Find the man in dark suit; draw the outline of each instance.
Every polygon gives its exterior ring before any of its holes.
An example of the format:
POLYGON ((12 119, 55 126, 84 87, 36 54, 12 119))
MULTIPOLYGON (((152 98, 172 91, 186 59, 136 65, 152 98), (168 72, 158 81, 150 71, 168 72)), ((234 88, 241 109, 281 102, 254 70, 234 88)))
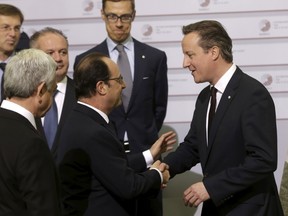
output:
MULTIPOLYGON (((162 126, 166 113, 168 93, 167 68, 167 58, 164 52, 140 42, 133 38, 130 33, 132 24, 136 13, 134 0, 118 1, 120 0, 103 0, 101 13, 102 18, 105 23, 108 36, 106 40, 84 53, 76 57, 74 67, 78 64, 79 60, 90 53, 99 52, 106 54, 113 60, 117 62, 119 54, 116 48, 118 44, 124 45, 124 49, 127 54, 131 71, 130 74, 132 81, 129 81, 124 77, 127 87, 123 92, 130 87, 132 90, 131 96, 127 96, 129 101, 128 107, 125 109, 123 104, 110 113, 110 119, 115 122, 119 139, 125 143, 125 145, 129 144, 130 153, 140 153, 150 148, 152 144, 158 139, 158 133, 162 126)), ((138 214, 139 216, 143 215, 162 216, 162 197, 160 192, 158 199, 140 200, 138 206, 139 211, 138 214)), ((124 72, 120 67, 121 74, 124 76, 124 72)), ((145 155, 150 158, 152 157, 146 154, 145 155)))
POLYGON ((275 109, 273 101, 268 91, 261 83, 244 73, 233 63, 232 48, 232 41, 222 25, 218 21, 207 20, 188 25, 183 27, 184 37, 182 41, 182 47, 184 55, 183 66, 189 69, 196 83, 208 82, 211 84, 203 89, 198 96, 190 129, 183 143, 180 144, 176 151, 169 154, 164 160, 169 166, 171 176, 190 170, 196 163, 201 163, 203 174, 203 181, 194 184, 184 191, 184 197, 185 205, 196 207, 203 202, 202 215, 222 216, 226 215, 237 216, 254 216, 283 215, 283 214, 273 173, 277 167, 277 139, 275 109), (214 103, 210 103, 210 89, 216 89, 216 113, 208 126, 208 113, 214 103))
POLYGON ((21 11, 16 7, 12 5, 6 4, 0 4, 0 85, 1 83, 0 90, 0 102, 4 99, 3 90, 3 80, 2 78, 5 70, 5 66, 13 55, 15 54, 15 50, 20 38, 21 32, 21 27, 24 20, 24 17, 21 11))
POLYGON ((5 81, 4 88, 6 99, 2 102, 0 110, 0 170, 0 215, 22 216, 60 216, 60 206, 58 182, 55 165, 45 141, 37 132, 34 117, 40 117, 44 115, 50 107, 53 93, 56 88, 56 84, 55 75, 56 65, 53 59, 42 51, 33 49, 26 49, 11 58, 6 67, 4 78, 5 81))
MULTIPOLYGON (((63 128, 60 140, 61 144, 59 148, 58 165, 62 188, 63 207, 64 215, 94 216, 99 215, 136 216, 136 211, 135 198, 142 196, 149 196, 159 192, 161 185, 167 183, 169 175, 166 165, 156 161, 149 170, 139 173, 130 167, 122 142, 120 142, 108 117, 109 113, 115 108, 121 104, 121 91, 126 87, 117 65, 111 59, 102 54, 97 53, 93 53, 83 58, 77 66, 74 72, 74 79, 77 99, 78 103, 72 111, 63 128)), ((164 144, 170 141, 170 134, 168 133, 163 135, 159 138, 160 142, 164 144)), ((134 157, 135 164, 145 164, 143 155, 142 157, 134 157)))
MULTIPOLYGON (((46 140, 48 141, 51 140, 49 144, 52 153, 55 161, 57 157, 57 151, 60 144, 59 139, 61 132, 63 126, 71 111, 76 103, 75 89, 73 80, 67 76, 68 68, 69 68, 68 43, 67 37, 59 30, 49 27, 48 27, 34 33, 31 37, 30 42, 30 46, 34 48, 40 49, 50 55, 54 59, 57 64, 56 76, 57 84, 57 92, 58 92, 55 96, 55 100, 58 112, 58 125, 55 137, 46 140)), ((43 124, 42 124, 40 119, 37 119, 36 121, 38 129, 42 133, 44 137, 49 138, 47 133, 46 135, 42 126, 45 123, 45 116, 42 119, 43 124)))

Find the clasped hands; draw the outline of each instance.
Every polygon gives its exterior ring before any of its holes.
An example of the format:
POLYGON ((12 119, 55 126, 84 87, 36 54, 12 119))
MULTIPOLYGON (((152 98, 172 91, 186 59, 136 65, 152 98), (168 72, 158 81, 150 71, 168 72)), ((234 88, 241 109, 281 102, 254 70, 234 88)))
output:
POLYGON ((159 160, 158 160, 153 163, 153 165, 149 168, 152 169, 154 168, 158 170, 162 173, 163 180, 162 184, 162 188, 165 188, 166 187, 168 182, 170 178, 169 167, 167 164, 163 163, 159 160))

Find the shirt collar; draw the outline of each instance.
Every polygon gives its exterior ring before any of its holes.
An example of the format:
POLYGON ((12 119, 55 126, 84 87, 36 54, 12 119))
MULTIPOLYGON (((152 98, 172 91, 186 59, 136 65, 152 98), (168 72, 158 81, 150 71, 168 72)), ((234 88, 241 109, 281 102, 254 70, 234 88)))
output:
POLYGON ((109 119, 107 115, 105 113, 98 109, 86 103, 79 101, 76 102, 78 103, 88 107, 92 109, 98 113, 100 114, 98 115, 101 115, 107 123, 108 124, 109 123, 109 119))
POLYGON ((63 94, 67 93, 66 92, 67 80, 67 76, 65 76, 64 79, 63 79, 59 82, 57 84, 57 90, 63 94))
POLYGON ((231 78, 236 70, 236 66, 237 65, 233 64, 232 65, 228 70, 218 81, 215 85, 216 90, 219 91, 222 95, 231 78))
POLYGON ((13 111, 23 116, 32 124, 35 129, 37 129, 35 121, 35 118, 32 113, 23 107, 13 102, 7 100, 3 100, 2 104, 1 105, 2 108, 13 111))
MULTIPOLYGON (((133 50, 133 40, 131 36, 129 36, 125 41, 120 44, 123 44, 124 45, 126 49, 131 50, 133 50)), ((107 37, 107 44, 109 52, 110 53, 114 50, 117 45, 118 44, 114 42, 111 38, 107 37)))

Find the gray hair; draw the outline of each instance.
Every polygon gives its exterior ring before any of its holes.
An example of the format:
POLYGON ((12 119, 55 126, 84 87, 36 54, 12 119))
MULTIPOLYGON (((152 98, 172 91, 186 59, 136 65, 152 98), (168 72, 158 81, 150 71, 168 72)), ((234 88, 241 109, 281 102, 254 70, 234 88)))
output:
POLYGON ((4 94, 9 98, 14 97, 27 98, 33 95, 38 86, 43 82, 46 84, 48 90, 53 92, 53 85, 55 78, 56 71, 57 65, 53 58, 41 50, 30 48, 32 49, 26 49, 19 52, 11 58, 7 64, 4 75, 4 94))

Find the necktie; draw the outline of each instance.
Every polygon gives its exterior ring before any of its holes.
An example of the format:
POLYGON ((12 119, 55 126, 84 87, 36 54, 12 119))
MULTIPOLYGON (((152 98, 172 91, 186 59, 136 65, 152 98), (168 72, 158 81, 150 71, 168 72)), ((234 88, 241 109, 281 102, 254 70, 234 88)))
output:
POLYGON ((213 85, 210 90, 211 98, 210 102, 210 106, 208 120, 208 135, 210 130, 210 129, 212 122, 213 119, 215 114, 216 104, 216 96, 217 90, 213 85))
POLYGON ((0 91, 1 95, 0 102, 4 99, 5 95, 4 97, 4 74, 6 66, 6 63, 2 62, 1 64, 0 62, 0 67, 3 72, 1 78, 0 82, 1 80, 1 87, 0 91))
POLYGON ((118 44, 116 47, 116 48, 119 53, 118 59, 117 62, 118 65, 122 76, 123 76, 126 86, 126 87, 122 92, 122 100, 125 111, 127 111, 128 106, 132 91, 133 84, 131 70, 127 54, 126 53, 122 44, 118 44))
POLYGON ((44 121, 44 130, 47 142, 50 149, 51 149, 54 141, 55 136, 57 131, 58 123, 58 115, 57 106, 55 101, 55 97, 58 92, 59 91, 56 91, 53 97, 53 101, 51 106, 48 112, 46 113, 44 121))

